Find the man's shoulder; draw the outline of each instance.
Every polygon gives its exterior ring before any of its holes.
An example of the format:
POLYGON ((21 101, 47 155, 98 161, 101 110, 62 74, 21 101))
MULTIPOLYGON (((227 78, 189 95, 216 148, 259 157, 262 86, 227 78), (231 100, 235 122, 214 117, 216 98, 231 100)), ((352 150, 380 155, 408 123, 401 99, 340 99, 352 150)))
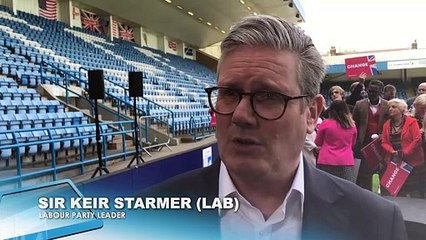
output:
POLYGON ((351 237, 346 238, 349 239, 406 239, 405 234, 405 229, 401 212, 396 203, 390 201, 376 194, 361 188, 350 182, 336 177, 319 170, 312 171, 314 186, 319 189, 310 191, 316 191, 317 196, 309 200, 312 206, 308 209, 316 214, 310 213, 311 221, 320 227, 324 227, 325 231, 332 233, 336 231, 339 238, 328 238, 331 239, 346 239, 342 237, 341 232, 351 237), (334 230, 339 227, 341 230, 334 230))
POLYGON ((416 98, 418 96, 414 96, 409 98, 405 101, 408 103, 412 104, 416 98))
POLYGON ((354 108, 361 107, 359 106, 366 105, 368 103, 368 99, 360 99, 362 100, 358 100, 355 104, 354 108))
POLYGON ((345 205, 350 206, 353 211, 361 211, 367 214, 371 214, 374 213, 378 214, 385 211, 389 211, 395 207, 395 203, 392 202, 385 199, 379 195, 372 192, 364 189, 358 186, 353 183, 334 176, 318 170, 318 173, 323 180, 326 185, 332 186, 336 189, 341 193, 343 198, 341 200, 345 202, 345 205))

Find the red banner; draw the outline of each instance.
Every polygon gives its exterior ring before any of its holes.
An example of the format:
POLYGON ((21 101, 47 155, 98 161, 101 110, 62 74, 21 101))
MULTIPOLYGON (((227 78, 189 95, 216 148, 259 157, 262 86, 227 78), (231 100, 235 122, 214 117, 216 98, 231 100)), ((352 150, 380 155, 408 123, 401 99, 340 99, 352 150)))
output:
POLYGON ((365 160, 367 165, 371 170, 375 170, 381 162, 385 162, 384 161, 386 154, 384 150, 381 145, 381 137, 375 139, 363 148, 362 147, 361 152, 365 160))
POLYGON ((376 63, 374 55, 371 55, 367 56, 352 58, 345 59, 345 63, 346 73, 347 78, 356 78, 375 75, 378 74, 376 63))
POLYGON ((397 196, 400 190, 404 184, 407 179, 413 168, 413 167, 403 161, 401 161, 398 163, 391 161, 387 166, 386 170, 380 181, 381 186, 382 186, 388 190, 392 197, 393 196, 397 196))

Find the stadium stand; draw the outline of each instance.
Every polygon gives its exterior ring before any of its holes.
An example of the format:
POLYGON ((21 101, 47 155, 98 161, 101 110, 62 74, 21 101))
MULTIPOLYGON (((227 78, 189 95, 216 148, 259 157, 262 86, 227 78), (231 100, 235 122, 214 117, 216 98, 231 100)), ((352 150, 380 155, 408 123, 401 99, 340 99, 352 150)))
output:
POLYGON ((209 122, 208 108, 206 100, 207 96, 202 88, 214 84, 215 75, 212 71, 191 60, 186 60, 170 54, 165 54, 157 50, 139 47, 134 43, 115 39, 112 43, 106 36, 82 29, 75 28, 71 29, 62 23, 45 19, 28 13, 20 12, 15 16, 3 8, 0 14, 0 22, 3 26, 0 32, 0 43, 12 57, 1 62, 4 75, 17 77, 22 84, 30 87, 34 87, 41 83, 46 83, 48 79, 58 82, 64 80, 63 71, 80 79, 79 84, 83 89, 87 87, 87 75, 85 70, 102 68, 105 72, 107 99, 121 99, 121 104, 128 107, 132 105, 128 96, 127 71, 143 71, 145 75, 144 84, 145 98, 137 103, 137 107, 149 115, 171 115, 166 120, 174 133, 189 132, 191 121, 198 124, 205 124, 209 122), (46 63, 59 69, 47 69, 41 73, 40 66, 46 63), (152 101, 157 104, 148 104, 152 101))
MULTIPOLYGON (((67 90, 66 104, 70 104, 68 94, 74 94, 79 97, 87 97, 71 90, 70 86, 80 87, 83 93, 88 89, 87 71, 93 69, 103 69, 105 77, 106 102, 111 103, 105 105, 113 114, 126 115, 117 121, 131 119, 127 113, 134 107, 128 92, 128 71, 142 71, 144 75, 144 97, 137 101, 137 108, 140 115, 154 117, 154 123, 166 124, 174 136, 190 133, 195 140, 213 135, 208 112, 207 95, 204 88, 215 83, 215 72, 193 61, 185 59, 153 49, 138 46, 134 43, 117 39, 111 40, 105 35, 79 28, 71 28, 64 23, 50 20, 24 12, 18 11, 16 15, 7 7, 0 5, 0 64, 1 68, 0 85, 0 128, 2 132, 0 136, 0 159, 4 161, 4 168, 16 164, 19 173, 24 157, 31 157, 35 163, 39 154, 43 154, 46 161, 48 153, 52 154, 52 166, 62 151, 68 156, 68 150, 75 149, 75 154, 86 154, 86 147, 96 145, 94 124, 90 124, 90 117, 79 111, 71 111, 59 101, 45 99, 35 89, 41 84, 52 84, 67 90)), ((117 122, 112 124, 102 124, 104 150, 107 144, 114 141, 113 135, 122 135, 124 149, 126 134, 132 128, 128 122, 117 122), (114 124, 122 130, 110 128, 114 124), (130 127, 122 127, 126 123, 130 127)))

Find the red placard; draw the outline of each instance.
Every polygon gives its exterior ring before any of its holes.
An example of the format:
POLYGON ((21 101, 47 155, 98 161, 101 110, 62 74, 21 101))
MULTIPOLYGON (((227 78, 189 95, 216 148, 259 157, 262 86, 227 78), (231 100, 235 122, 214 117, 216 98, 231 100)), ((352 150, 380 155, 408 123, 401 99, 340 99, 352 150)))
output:
POLYGON ((392 196, 397 196, 400 190, 404 184, 407 179, 413 168, 413 167, 403 161, 396 163, 392 160, 387 166, 386 170, 380 181, 381 186, 382 186, 387 189, 392 196))
POLYGON ((384 161, 386 154, 384 150, 381 145, 381 137, 375 139, 363 148, 362 147, 361 152, 366 162, 366 164, 371 170, 375 170, 381 162, 385 162, 384 161))
POLYGON ((362 77, 375 75, 378 73, 376 64, 375 57, 374 55, 371 55, 367 56, 352 58, 345 59, 345 63, 346 73, 347 78, 358 78, 362 77))

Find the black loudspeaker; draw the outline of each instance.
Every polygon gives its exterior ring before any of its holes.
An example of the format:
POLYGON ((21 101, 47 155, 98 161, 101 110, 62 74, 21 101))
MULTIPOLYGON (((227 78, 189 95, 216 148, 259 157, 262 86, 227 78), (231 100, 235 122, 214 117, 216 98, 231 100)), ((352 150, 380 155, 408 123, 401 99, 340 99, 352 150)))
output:
POLYGON ((103 99, 105 98, 105 94, 104 79, 103 70, 92 70, 88 71, 89 91, 89 98, 92 99, 103 99))
POLYGON ((129 96, 132 97, 143 97, 143 73, 141 72, 130 72, 128 73, 129 79, 129 96))

